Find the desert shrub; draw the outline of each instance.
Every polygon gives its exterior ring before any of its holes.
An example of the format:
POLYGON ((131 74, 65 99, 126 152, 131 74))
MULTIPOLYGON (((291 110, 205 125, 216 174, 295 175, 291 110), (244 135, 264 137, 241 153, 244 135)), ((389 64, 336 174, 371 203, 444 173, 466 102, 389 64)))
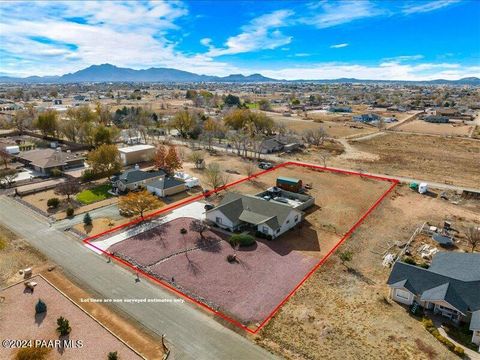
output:
POLYGON ((252 245, 256 242, 254 237, 250 235, 244 234, 233 234, 229 239, 230 244, 233 246, 239 245, 240 246, 248 246, 252 245))
POLYGON ((1 237, 0 238, 0 251, 5 249, 7 247, 7 243, 5 239, 1 237))
POLYGON ((51 350, 50 348, 44 347, 25 347, 27 348, 22 348, 18 350, 16 354, 14 359, 17 360, 43 360, 47 358, 47 356, 51 350))
POLYGON ((227 260, 229 263, 233 263, 237 261, 236 256, 232 254, 228 254, 230 255, 227 255, 227 260))
POLYGON ((55 197, 47 200, 47 206, 50 208, 57 208, 59 206, 60 202, 61 201, 57 198, 55 197))
POLYGON ((424 318, 422 321, 427 331, 429 331, 435 338, 449 349, 449 350, 462 357, 464 352, 462 348, 456 346, 455 344, 445 337, 441 335, 437 328, 434 325, 432 320, 424 318), (462 355, 459 354, 462 353, 462 355))
POLYGON ((463 357, 465 356, 465 352, 463 348, 458 346, 455 346, 453 352, 460 357, 464 358, 463 357))
POLYGON ((74 209, 73 207, 69 207, 66 209, 66 213, 67 217, 72 217, 74 214, 74 209))
POLYGON ((118 355, 117 351, 113 352, 109 352, 108 355, 107 359, 110 360, 118 360, 118 355))
POLYGON ((92 219, 89 213, 88 212, 84 215, 83 222, 85 226, 91 226, 92 224, 92 219))
POLYGON ((63 317, 59 317, 57 320, 57 326, 58 324, 57 331, 59 332, 60 336, 64 336, 68 335, 71 331, 71 328, 69 324, 69 321, 63 317))
POLYGON ((89 169, 86 169, 82 174, 82 179, 84 182, 88 182, 92 181, 96 179, 96 174, 92 173, 94 172, 89 169))
POLYGON ((427 269, 430 267, 427 263, 424 262, 420 264, 420 267, 427 269))
POLYGON ((47 306, 40 298, 35 306, 35 312, 36 314, 40 314, 46 312, 47 310, 47 306))

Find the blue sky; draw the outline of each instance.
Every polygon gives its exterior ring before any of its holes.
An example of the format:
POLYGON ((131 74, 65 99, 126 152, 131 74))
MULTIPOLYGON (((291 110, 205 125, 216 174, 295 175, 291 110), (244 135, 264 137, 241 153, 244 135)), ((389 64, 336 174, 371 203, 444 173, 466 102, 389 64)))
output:
POLYGON ((258 73, 280 79, 329 79, 343 77, 353 77, 363 79, 385 79, 414 80, 439 78, 454 79, 469 76, 480 76, 480 1, 473 0, 371 1, 364 0, 352 1, 196 1, 141 1, 0 2, 0 73, 17 76, 42 75, 57 75, 75 71, 93 64, 110 63, 118 66, 135 68, 170 67, 202 74, 227 75, 233 73, 258 73))

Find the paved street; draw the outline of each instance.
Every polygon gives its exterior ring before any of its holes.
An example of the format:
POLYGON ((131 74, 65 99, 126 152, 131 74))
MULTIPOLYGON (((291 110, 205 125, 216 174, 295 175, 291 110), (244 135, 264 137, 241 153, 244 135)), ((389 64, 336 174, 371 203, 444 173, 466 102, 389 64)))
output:
MULTIPOLYGON (((133 298, 172 299, 176 298, 171 292, 143 280, 135 283, 135 276, 130 272, 112 263, 107 263, 104 258, 87 249, 82 243, 49 226, 43 218, 24 206, 5 196, 0 196, 0 222, 14 231, 60 266, 78 281, 97 293, 96 297, 132 299, 133 298)), ((271 359, 276 358, 240 335, 224 327, 193 305, 176 303, 118 303, 116 306, 159 335, 165 333, 172 351, 172 359, 271 359)))

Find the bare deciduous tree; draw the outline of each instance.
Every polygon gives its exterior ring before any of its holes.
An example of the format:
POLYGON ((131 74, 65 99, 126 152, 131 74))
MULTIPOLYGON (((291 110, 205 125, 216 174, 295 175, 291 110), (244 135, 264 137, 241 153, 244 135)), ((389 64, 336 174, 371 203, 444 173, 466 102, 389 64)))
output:
POLYGON ((320 127, 316 129, 309 129, 304 131, 303 137, 305 141, 309 144, 316 146, 319 146, 323 144, 327 137, 327 133, 325 131, 322 127, 320 127))
POLYGON ((467 240, 471 248, 472 253, 474 252, 476 248, 480 243, 480 227, 476 226, 472 226, 467 229, 466 234, 467 240))
POLYGON ((221 186, 223 182, 223 176, 222 172, 223 172, 218 163, 211 163, 206 166, 205 171, 206 178, 207 180, 207 184, 213 188, 214 190, 221 186))

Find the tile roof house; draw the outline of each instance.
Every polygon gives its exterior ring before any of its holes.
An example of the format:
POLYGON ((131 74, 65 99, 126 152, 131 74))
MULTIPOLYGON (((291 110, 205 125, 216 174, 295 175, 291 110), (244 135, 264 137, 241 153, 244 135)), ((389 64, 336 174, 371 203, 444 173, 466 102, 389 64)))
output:
POLYGON ((456 323, 463 322, 470 323, 469 328, 473 331, 472 342, 480 346, 480 253, 439 252, 433 257, 432 264, 428 269, 401 262, 396 262, 387 282, 390 288, 390 295, 393 300, 408 305, 416 303, 425 309, 449 318, 456 323))
POLYGON ((61 151, 60 149, 37 149, 21 152, 17 157, 19 161, 34 169, 36 171, 46 175, 50 174, 53 169, 65 170, 84 166, 84 162, 85 158, 75 153, 61 151))
POLYGON ((290 205, 272 200, 268 200, 251 195, 244 195, 232 192, 226 195, 218 206, 206 212, 206 218, 220 227, 232 231, 239 231, 253 228, 266 235, 276 238, 297 224, 302 221, 303 212, 294 208, 290 205))

